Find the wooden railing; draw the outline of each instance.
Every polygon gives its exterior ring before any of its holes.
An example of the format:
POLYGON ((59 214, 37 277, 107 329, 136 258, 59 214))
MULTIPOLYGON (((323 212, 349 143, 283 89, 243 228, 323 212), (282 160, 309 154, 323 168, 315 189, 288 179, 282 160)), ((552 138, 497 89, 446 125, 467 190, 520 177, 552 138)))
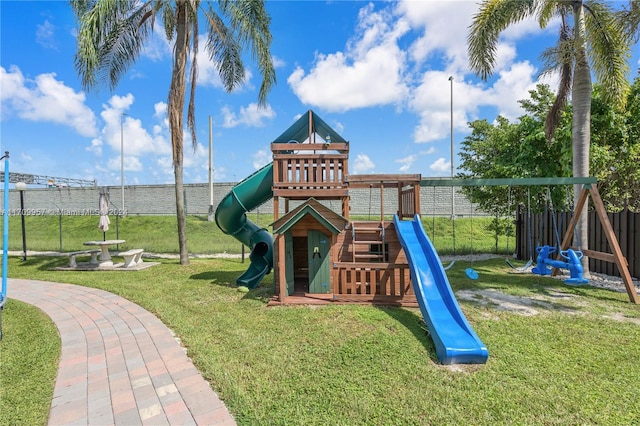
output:
POLYGON ((354 263, 348 262, 340 262, 335 264, 338 272, 337 283, 334 294, 338 296, 345 296, 354 297, 360 296, 364 299, 369 299, 375 296, 385 296, 403 298, 408 295, 414 298, 411 284, 409 266, 406 264, 400 264, 369 262, 354 263))
POLYGON ((323 189, 342 188, 344 185, 344 179, 346 168, 347 159, 345 155, 341 154, 313 154, 307 155, 285 154, 274 155, 274 188, 299 189, 323 189))
POLYGON ((414 187, 409 187, 399 190, 400 198, 400 209, 398 213, 400 218, 413 218, 417 211, 416 208, 416 192, 414 187))

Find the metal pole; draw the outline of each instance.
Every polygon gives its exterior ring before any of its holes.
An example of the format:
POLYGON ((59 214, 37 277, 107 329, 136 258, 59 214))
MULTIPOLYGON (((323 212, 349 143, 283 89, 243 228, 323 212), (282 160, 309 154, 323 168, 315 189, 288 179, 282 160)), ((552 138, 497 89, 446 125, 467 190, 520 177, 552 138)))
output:
POLYGON ((63 244, 62 225, 62 211, 63 210, 59 209, 59 249, 61 253, 63 250, 63 244))
POLYGON ((9 199, 9 152, 5 150, 5 154, 1 159, 5 159, 4 170, 4 182, 3 205, 3 243, 2 266, 2 278, 0 294, 0 342, 2 339, 2 311, 7 300, 8 261, 8 247, 9 223, 8 219, 9 199))
POLYGON ((121 165, 121 207, 122 211, 120 212, 121 216, 125 214, 125 207, 124 172, 124 145, 123 124, 124 116, 129 115, 125 113, 121 113, 120 128, 121 126, 121 151, 120 155, 121 165))
POLYGON ((213 124, 212 120, 212 116, 209 116, 209 176, 208 174, 209 184, 210 200, 208 216, 208 221, 214 221, 213 202, 213 143, 212 128, 213 124))
MULTIPOLYGON (((453 179, 455 167, 454 162, 453 134, 453 76, 449 76, 451 100, 449 103, 450 107, 449 134, 451 139, 451 179, 453 179)), ((452 185, 451 190, 451 221, 453 228, 453 255, 456 256, 456 227, 455 223, 456 217, 456 190, 452 185)))
MULTIPOLYGON (((451 177, 454 178, 454 168, 455 170, 454 161, 454 144, 453 121, 453 80, 454 80, 453 76, 449 76, 450 86, 450 154, 451 162, 450 160, 451 172, 451 177)), ((455 191, 452 186, 452 218, 455 210, 455 191)))
POLYGON ((26 240, 25 225, 24 202, 24 190, 19 190, 20 194, 21 216, 21 224, 22 234, 23 256, 23 261, 27 261, 27 253, 26 240))

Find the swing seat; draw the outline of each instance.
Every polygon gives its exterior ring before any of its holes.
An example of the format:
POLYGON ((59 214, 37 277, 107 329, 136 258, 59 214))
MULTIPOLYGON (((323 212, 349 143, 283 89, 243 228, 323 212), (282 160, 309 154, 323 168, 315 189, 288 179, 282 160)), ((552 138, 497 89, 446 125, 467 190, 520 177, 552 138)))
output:
POLYGON ((549 255, 556 251, 556 247, 550 247, 548 244, 543 246, 537 246, 536 250, 538 254, 536 261, 536 266, 530 270, 532 273, 540 275, 550 275, 551 271, 546 262, 549 258, 549 255))
POLYGON ((569 278, 565 280, 564 279, 564 283, 571 286, 580 286, 585 285, 589 283, 589 280, 584 278, 569 278))
POLYGON ((479 277, 479 273, 475 270, 472 268, 467 268, 465 271, 466 276, 470 279, 473 280, 477 280, 479 277))

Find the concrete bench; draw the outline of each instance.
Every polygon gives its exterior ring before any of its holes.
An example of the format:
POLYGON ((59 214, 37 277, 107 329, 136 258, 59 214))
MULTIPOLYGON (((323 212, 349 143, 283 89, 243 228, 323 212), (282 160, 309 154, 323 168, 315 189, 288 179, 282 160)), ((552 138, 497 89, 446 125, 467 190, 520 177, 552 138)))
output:
POLYGON ((118 255, 124 257, 124 267, 126 268, 130 267, 135 266, 140 263, 142 263, 142 255, 145 249, 132 249, 127 251, 118 253, 118 255))
POLYGON ((65 255, 69 256, 69 267, 77 267, 76 257, 82 255, 91 255, 91 259, 90 263, 98 265, 97 257, 101 250, 99 249, 92 249, 90 250, 85 250, 65 253, 65 255))

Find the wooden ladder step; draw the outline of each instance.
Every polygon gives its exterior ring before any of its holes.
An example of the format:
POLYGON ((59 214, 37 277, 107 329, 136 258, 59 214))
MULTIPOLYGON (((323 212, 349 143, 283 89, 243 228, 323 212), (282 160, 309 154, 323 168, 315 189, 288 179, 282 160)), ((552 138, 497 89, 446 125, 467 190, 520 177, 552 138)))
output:
POLYGON ((383 258, 382 254, 373 254, 370 253, 366 254, 354 254, 354 257, 360 259, 381 259, 383 258))
POLYGON ((381 244, 382 242, 382 240, 354 240, 353 243, 356 244, 381 244))

